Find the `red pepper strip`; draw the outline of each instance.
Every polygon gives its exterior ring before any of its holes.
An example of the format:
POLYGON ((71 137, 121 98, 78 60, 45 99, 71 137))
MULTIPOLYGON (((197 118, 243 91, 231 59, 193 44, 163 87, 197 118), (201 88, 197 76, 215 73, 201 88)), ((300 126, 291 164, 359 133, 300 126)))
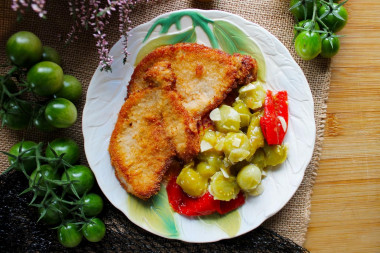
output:
POLYGON ((220 214, 224 214, 236 209, 241 206, 245 203, 245 198, 243 193, 241 191, 236 198, 229 201, 220 201, 220 208, 216 211, 220 214))
POLYGON ((288 126, 288 98, 287 91, 279 91, 273 95, 272 91, 268 90, 267 95, 265 99, 264 110, 264 116, 260 120, 261 129, 266 140, 269 145, 279 145, 283 142, 288 126), (286 127, 285 125, 284 128, 279 118, 282 117, 286 123, 286 127))
POLYGON ((214 200, 213 196, 209 192, 205 193, 202 197, 196 198, 189 197, 181 188, 176 182, 176 177, 172 177, 167 186, 168 199, 170 204, 175 211, 181 214, 188 216, 199 216, 208 215, 217 212, 221 214, 224 214, 238 208, 240 206, 245 202, 244 196, 241 192, 236 199, 229 201, 224 201, 214 200))

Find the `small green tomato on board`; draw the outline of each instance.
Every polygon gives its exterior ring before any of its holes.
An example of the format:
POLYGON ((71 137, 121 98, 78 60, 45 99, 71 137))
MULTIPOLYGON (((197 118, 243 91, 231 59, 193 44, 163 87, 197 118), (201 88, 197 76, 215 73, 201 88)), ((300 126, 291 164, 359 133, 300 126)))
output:
MULTIPOLYGON (((72 165, 76 164, 79 158, 79 151, 80 153, 79 145, 73 140, 69 138, 58 138, 49 143, 49 147, 46 149, 45 154, 47 158, 53 158, 57 157, 55 155, 59 156, 63 155, 63 160, 64 160, 72 165)), ((52 165, 56 165, 53 163, 52 161, 52 165)))
POLYGON ((331 0, 291 0, 290 3, 289 9, 296 19, 297 23, 294 27, 294 40, 296 53, 304 60, 309 60, 313 59, 319 55, 326 58, 330 58, 337 54, 340 48, 340 43, 339 39, 340 35, 336 35, 335 33, 343 29, 348 20, 348 13, 345 7, 343 6, 348 0, 343 1, 331 0))
POLYGON ((29 67, 34 64, 38 62, 41 58, 42 54, 42 44, 40 39, 34 34, 30 32, 26 31, 21 31, 12 35, 8 40, 6 44, 6 52, 11 62, 17 66, 24 67, 29 67))
POLYGON ((105 225, 102 220, 101 220, 98 218, 92 218, 88 223, 84 225, 82 229, 84 237, 89 241, 92 242, 98 242, 102 240, 105 235, 106 230, 105 225))
POLYGON ((87 192, 89 192, 92 188, 95 182, 95 177, 93 173, 90 168, 87 167, 82 165, 76 165, 63 172, 61 180, 63 181, 67 181, 71 180, 74 181, 73 186, 75 190, 75 192, 71 189, 68 192, 73 195, 77 195, 75 193, 76 192, 80 196, 87 192))
POLYGON ((57 65, 61 65, 61 58, 59 54, 54 48, 47 46, 43 46, 42 49, 43 49, 42 56, 42 61, 48 61, 56 63, 57 65))
POLYGON ((340 42, 338 36, 337 36, 333 34, 331 35, 327 35, 326 37, 322 38, 322 45, 321 52, 321 56, 326 58, 330 58, 336 55, 338 52, 340 48, 340 42))
POLYGON ((29 174, 34 170, 36 169, 37 165, 36 161, 34 157, 35 155, 35 150, 32 148, 38 145, 36 143, 32 141, 22 141, 17 143, 11 147, 8 153, 12 155, 8 157, 8 158, 10 165, 12 165, 18 160, 14 157, 19 157, 19 162, 20 160, 18 167, 16 167, 16 170, 22 170, 21 166, 23 166, 24 170, 29 174))
POLYGON ((103 201, 101 197, 97 194, 94 193, 90 193, 83 197, 83 205, 82 209, 84 214, 88 217, 92 217, 98 215, 103 209, 103 201))
POLYGON ((50 96, 57 92, 62 88, 63 84, 63 71, 61 67, 55 63, 47 61, 43 61, 36 64, 29 70, 27 75, 27 79, 30 83, 33 92, 41 96, 50 96))
POLYGON ((58 239, 61 244, 66 247, 71 248, 78 246, 82 240, 83 236, 78 225, 77 225, 73 223, 67 223, 66 225, 62 225, 57 231, 58 239))
POLYGON ((79 99, 82 93, 82 85, 78 79, 73 76, 69 75, 64 75, 63 78, 63 84, 62 88, 54 95, 57 97, 65 98, 73 102, 74 102, 79 99))
POLYGON ((48 123, 57 128, 67 128, 74 124, 76 122, 77 118, 77 110, 75 106, 71 101, 64 98, 58 98, 51 100, 46 107, 45 112, 45 117, 48 122, 48 123))
POLYGON ((295 49, 297 53, 301 58, 305 60, 309 60, 313 59, 318 56, 321 51, 321 43, 322 41, 320 36, 318 33, 310 31, 303 31, 296 37, 295 44, 295 49))

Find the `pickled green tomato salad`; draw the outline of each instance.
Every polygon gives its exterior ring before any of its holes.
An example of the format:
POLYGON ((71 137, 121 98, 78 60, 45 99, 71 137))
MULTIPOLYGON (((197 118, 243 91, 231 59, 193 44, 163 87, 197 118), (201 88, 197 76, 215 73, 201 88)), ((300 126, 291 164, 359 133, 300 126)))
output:
POLYGON ((195 160, 185 165, 177 177, 170 180, 167 189, 170 204, 176 212, 190 216, 205 215, 217 212, 222 214, 235 209, 244 203, 245 197, 250 195, 257 196, 263 192, 262 181, 270 167, 283 163, 287 156, 287 146, 283 142, 288 122, 288 104, 286 91, 274 92, 265 90, 261 82, 254 82, 240 88, 238 98, 230 105, 224 104, 210 112, 210 123, 201 132, 200 152, 195 160))

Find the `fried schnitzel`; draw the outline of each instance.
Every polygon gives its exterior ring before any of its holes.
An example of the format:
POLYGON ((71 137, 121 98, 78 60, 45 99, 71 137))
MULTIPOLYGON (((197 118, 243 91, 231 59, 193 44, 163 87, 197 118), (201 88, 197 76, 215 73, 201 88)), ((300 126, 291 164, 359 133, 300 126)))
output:
POLYGON ((114 166, 116 175, 124 188, 129 192, 143 199, 147 199, 158 192, 162 178, 174 158, 178 157, 186 161, 190 159, 199 152, 199 139, 194 122, 182 105, 177 93, 175 91, 158 88, 147 88, 131 95, 126 101, 122 107, 114 130, 111 137, 109 149, 112 165, 114 166))
POLYGON ((181 97, 183 105, 192 117, 198 120, 222 103, 222 102, 230 91, 238 86, 243 85, 256 79, 257 73, 257 64, 255 60, 249 56, 235 54, 232 56, 220 50, 210 48, 203 45, 192 43, 180 43, 173 45, 163 46, 155 50, 149 54, 137 65, 129 83, 128 90, 128 96, 134 93, 152 85, 149 81, 150 69, 160 63, 161 65, 169 62, 176 78, 176 90, 181 97))

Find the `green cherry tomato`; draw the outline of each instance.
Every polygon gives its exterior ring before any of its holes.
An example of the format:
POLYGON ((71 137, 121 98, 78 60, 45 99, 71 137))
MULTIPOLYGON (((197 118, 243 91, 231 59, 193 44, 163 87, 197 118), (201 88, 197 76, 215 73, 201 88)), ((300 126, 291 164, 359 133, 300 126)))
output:
POLYGON ((313 1, 311 0, 291 0, 290 3, 289 8, 290 6, 290 11, 294 16, 298 20, 303 20, 312 18, 313 14, 313 1))
POLYGON ((40 216, 44 213, 44 216, 40 219, 43 221, 47 224, 50 225, 56 225, 60 223, 64 217, 68 214, 68 210, 66 206, 56 200, 52 200, 54 201, 49 201, 47 202, 45 207, 41 207, 37 210, 40 216))
POLYGON ((63 82, 63 87, 54 95, 57 97, 65 98, 73 102, 79 99, 82 93, 82 85, 79 81, 78 79, 73 76, 69 75, 64 75, 63 82))
POLYGON ((302 21, 301 21, 297 24, 295 26, 293 31, 295 36, 297 36, 303 30, 297 30, 297 28, 312 29, 316 30, 320 30, 320 28, 317 22, 312 22, 312 20, 304 20, 302 21), (314 23, 314 28, 313 26, 314 23))
POLYGON ((50 96, 57 92, 62 88, 63 84, 63 71, 60 66, 53 62, 48 61, 44 61, 36 64, 28 71, 27 75, 27 79, 34 93, 41 96, 50 96))
POLYGON ((102 211, 103 207, 103 202, 102 198, 98 195, 94 193, 90 193, 83 197, 83 202, 84 200, 83 206, 83 210, 84 214, 88 217, 96 216, 97 215, 102 211))
POLYGON ((71 101, 64 98, 57 98, 52 100, 51 100, 46 107, 45 112, 45 117, 48 123, 57 128, 67 128, 71 126, 76 122, 77 118, 77 110, 75 106, 71 101))
POLYGON ((102 240, 105 235, 106 230, 105 225, 102 220, 101 220, 98 218, 92 218, 88 223, 84 224, 83 229, 82 227, 84 237, 89 241, 92 242, 98 242, 102 240))
POLYGON ((41 131, 46 132, 51 132, 57 129, 54 127, 46 120, 45 115, 45 107, 41 107, 37 113, 37 114, 33 120, 33 125, 38 129, 41 131))
POLYGON ((19 130, 24 129, 29 126, 30 121, 32 113, 32 108, 31 104, 25 101, 21 101, 9 100, 4 105, 4 111, 2 119, 3 120, 3 124, 14 130, 19 130))
POLYGON ((45 179, 46 178, 50 180, 59 180, 59 177, 53 167, 47 164, 44 165, 43 165, 38 169, 34 170, 31 175, 29 181, 29 187, 38 186, 37 195, 42 196, 45 194, 47 185, 49 185, 52 189, 56 189, 57 185, 55 185, 49 182, 46 182, 45 179))
POLYGON ((322 47, 321 56, 326 58, 330 58, 336 55, 338 52, 340 48, 340 42, 338 37, 328 37, 323 39, 322 40, 322 47))
POLYGON ((53 48, 48 46, 43 46, 42 49, 43 49, 42 54, 42 61, 48 61, 53 62, 59 65, 61 65, 61 58, 57 51, 53 48))
POLYGON ((45 156, 48 158, 55 158, 53 151, 59 156, 63 154, 64 154, 63 159, 64 160, 72 165, 73 165, 78 161, 80 153, 78 144, 73 140, 69 138, 58 138, 49 143, 49 144, 45 152, 45 156))
POLYGON ((302 59, 306 60, 310 60, 318 56, 318 55, 321 51, 321 38, 319 34, 315 32, 307 31, 303 31, 296 37, 295 44, 295 49, 297 53, 302 59))
MULTIPOLYGON (((9 153, 15 156, 17 156, 21 154, 19 153, 25 152, 22 157, 22 163, 26 172, 29 174, 31 172, 36 169, 37 166, 35 158, 32 156, 35 156, 35 149, 29 150, 37 145, 38 144, 32 141, 22 141, 17 143, 10 148, 9 153)), ((8 159, 10 164, 12 165, 16 160, 15 158, 9 156, 8 159)), ((21 170, 21 168, 19 167, 15 169, 21 170)))
POLYGON ((30 67, 41 59, 42 53, 42 44, 39 38, 34 34, 30 32, 25 31, 21 31, 12 35, 8 40, 6 46, 6 52, 11 62, 18 66, 23 67, 30 67))
POLYGON ((73 223, 68 223, 66 224, 61 226, 57 231, 58 239, 61 244, 65 247, 66 247, 70 248, 75 247, 80 244, 81 241, 83 236, 77 225, 73 223))
POLYGON ((332 8, 326 5, 322 5, 321 7, 318 11, 318 16, 321 17, 321 21, 326 25, 333 31, 331 32, 337 32, 341 30, 346 25, 348 18, 348 13, 344 6, 337 7, 340 4, 334 3, 332 8))
MULTIPOLYGON (((69 181, 68 178, 73 181, 73 180, 77 181, 73 183, 73 185, 78 195, 82 195, 86 192, 89 192, 93 186, 95 182, 95 178, 93 173, 90 168, 87 167, 82 165, 77 165, 68 169, 62 174, 62 178, 60 178, 64 181, 69 181)), ((70 194, 74 194, 72 190, 68 189, 70 194)))

